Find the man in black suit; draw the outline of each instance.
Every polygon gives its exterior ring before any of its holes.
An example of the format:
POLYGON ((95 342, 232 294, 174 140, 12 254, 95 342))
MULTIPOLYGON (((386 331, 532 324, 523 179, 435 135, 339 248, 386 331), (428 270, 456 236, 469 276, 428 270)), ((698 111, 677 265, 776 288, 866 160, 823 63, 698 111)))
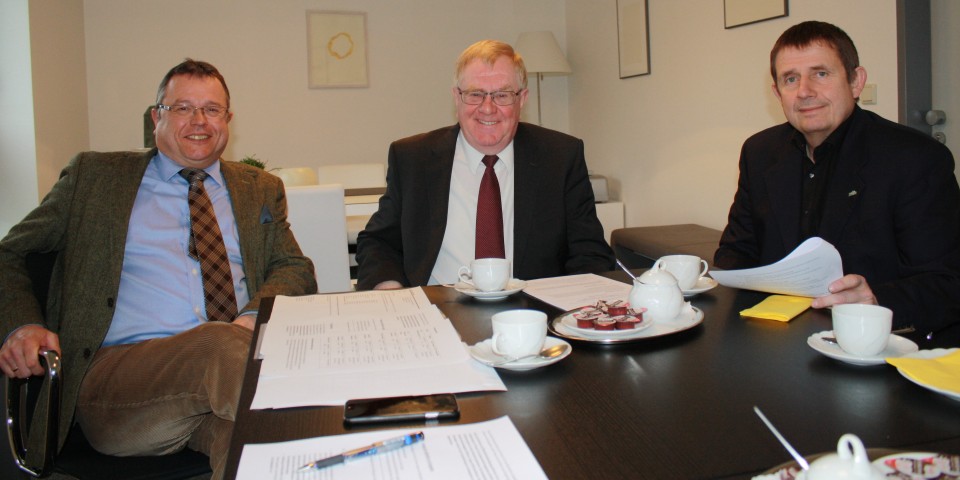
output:
POLYGON ((521 58, 507 43, 485 40, 468 47, 458 59, 453 95, 457 108, 458 124, 394 142, 390 147, 386 192, 365 230, 359 234, 357 243, 358 287, 364 289, 456 283, 458 268, 474 260, 478 194, 486 168, 494 169, 500 190, 504 258, 511 259, 515 278, 530 279, 577 273, 608 271, 614 267, 614 258, 597 217, 581 139, 518 121, 527 96, 527 74, 521 58), (484 156, 496 156, 491 167, 485 167, 484 156))
POLYGON ((746 140, 741 151, 739 185, 714 262, 719 269, 752 268, 780 260, 808 237, 820 236, 835 246, 841 255, 845 275, 828 286, 831 294, 812 300, 815 309, 843 303, 881 304, 894 310, 894 323, 932 331, 960 320, 960 193, 954 173, 954 160, 948 149, 921 132, 893 123, 856 106, 867 77, 851 39, 835 25, 814 21, 797 24, 783 33, 770 54, 774 91, 789 122, 763 131, 746 140))

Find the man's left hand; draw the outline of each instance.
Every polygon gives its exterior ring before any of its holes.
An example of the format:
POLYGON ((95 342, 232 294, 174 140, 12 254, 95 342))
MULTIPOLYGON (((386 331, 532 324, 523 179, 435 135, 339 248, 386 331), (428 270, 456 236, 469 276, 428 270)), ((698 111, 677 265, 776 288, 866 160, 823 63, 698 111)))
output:
POLYGON ((865 278, 859 275, 852 274, 848 274, 830 284, 828 288, 831 293, 827 295, 813 299, 811 306, 814 308, 823 308, 835 305, 851 303, 870 304, 876 305, 878 303, 865 278))

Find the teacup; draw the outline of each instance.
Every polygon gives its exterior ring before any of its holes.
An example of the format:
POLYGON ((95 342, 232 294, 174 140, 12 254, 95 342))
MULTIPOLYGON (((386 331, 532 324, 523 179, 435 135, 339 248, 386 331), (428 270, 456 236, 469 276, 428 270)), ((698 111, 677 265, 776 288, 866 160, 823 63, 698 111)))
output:
POLYGON ((503 311, 493 315, 492 320, 493 336, 491 340, 491 349, 496 354, 509 357, 518 357, 537 354, 543 347, 547 331, 547 315, 541 311, 525 309, 503 311))
POLYGON ((832 480, 837 479, 872 480, 886 478, 884 474, 871 463, 862 442, 855 434, 845 434, 839 440, 836 454, 825 455, 811 463, 809 469, 801 473, 797 478, 804 480, 832 480))
POLYGON ((482 292, 490 292, 503 290, 507 284, 510 278, 510 261, 502 258, 484 258, 471 261, 470 267, 462 266, 458 271, 458 275, 461 281, 472 285, 478 290, 482 292))
POLYGON ((681 290, 689 290, 695 287, 697 283, 709 270, 708 264, 705 260, 693 255, 668 255, 662 257, 655 262, 654 267, 661 266, 675 277, 681 290))
POLYGON ((841 349, 852 355, 863 357, 877 355, 886 348, 891 333, 893 312, 889 309, 878 305, 858 304, 841 304, 832 306, 833 332, 841 349))

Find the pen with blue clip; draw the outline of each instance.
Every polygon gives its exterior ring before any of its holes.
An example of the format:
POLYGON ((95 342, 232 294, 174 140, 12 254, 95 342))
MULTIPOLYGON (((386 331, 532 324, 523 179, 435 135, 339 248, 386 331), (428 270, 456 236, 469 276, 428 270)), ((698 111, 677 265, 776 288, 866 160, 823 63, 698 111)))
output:
POLYGON ((306 471, 320 469, 353 460, 393 450, 420 442, 424 439, 424 434, 421 430, 413 433, 390 439, 374 443, 370 445, 351 450, 346 451, 338 455, 314 461, 301 466, 298 471, 306 471))

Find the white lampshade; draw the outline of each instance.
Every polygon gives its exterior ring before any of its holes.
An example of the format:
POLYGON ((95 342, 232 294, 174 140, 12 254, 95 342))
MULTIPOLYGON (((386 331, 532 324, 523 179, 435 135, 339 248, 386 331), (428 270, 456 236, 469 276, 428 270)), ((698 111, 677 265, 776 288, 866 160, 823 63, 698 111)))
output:
POLYGON ((552 32, 548 31, 521 33, 516 43, 515 50, 519 52, 523 58, 527 71, 533 73, 568 73, 572 71, 552 32))

